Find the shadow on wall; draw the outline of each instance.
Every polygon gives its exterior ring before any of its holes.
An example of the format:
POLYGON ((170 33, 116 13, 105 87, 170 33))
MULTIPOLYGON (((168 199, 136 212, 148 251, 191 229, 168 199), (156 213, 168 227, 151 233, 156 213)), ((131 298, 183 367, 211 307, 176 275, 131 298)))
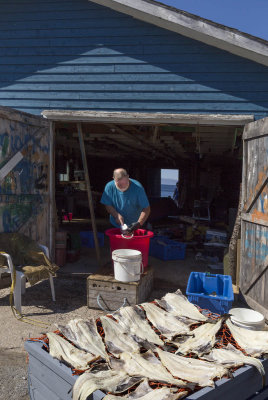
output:
POLYGON ((256 113, 264 116, 268 108, 268 72, 266 67, 251 61, 135 19, 86 0, 45 2, 40 0, 31 3, 15 4, 2 0, 0 22, 0 105, 12 107, 38 115, 43 109, 104 110, 193 113, 197 112, 240 113, 256 113))

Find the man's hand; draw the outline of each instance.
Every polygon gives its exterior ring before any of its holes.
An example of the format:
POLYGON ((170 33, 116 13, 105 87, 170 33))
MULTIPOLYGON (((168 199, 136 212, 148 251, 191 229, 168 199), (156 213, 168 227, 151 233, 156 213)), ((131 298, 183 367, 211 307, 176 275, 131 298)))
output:
POLYGON ((130 224, 128 227, 127 232, 130 233, 131 233, 140 228, 141 228, 141 224, 138 222, 137 222, 130 224))

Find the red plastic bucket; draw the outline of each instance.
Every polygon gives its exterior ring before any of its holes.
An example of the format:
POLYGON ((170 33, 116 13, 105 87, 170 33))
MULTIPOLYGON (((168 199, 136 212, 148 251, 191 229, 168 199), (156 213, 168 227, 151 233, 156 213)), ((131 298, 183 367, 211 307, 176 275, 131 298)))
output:
POLYGON ((142 254, 142 260, 144 268, 146 268, 148 264, 148 258, 150 242, 150 238, 154 236, 153 232, 143 229, 139 229, 135 231, 133 237, 129 238, 123 237, 119 228, 113 228, 105 231, 105 235, 109 236, 111 253, 115 250, 120 249, 131 249, 140 251, 142 254))

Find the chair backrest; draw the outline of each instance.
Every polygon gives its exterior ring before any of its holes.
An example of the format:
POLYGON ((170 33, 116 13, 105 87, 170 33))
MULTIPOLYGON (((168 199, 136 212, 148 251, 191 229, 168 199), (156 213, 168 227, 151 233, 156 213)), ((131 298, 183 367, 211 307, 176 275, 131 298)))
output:
POLYGON ((4 273, 10 273, 12 276, 14 267, 11 256, 7 253, 1 252, 1 253, 7 260, 7 268, 0 267, 0 280, 1 278, 1 274, 4 273))
MULTIPOLYGON (((1 253, 7 260, 7 268, 1 267, 0 268, 0 280, 1 278, 1 274, 4 273, 10 273, 12 277, 13 274, 14 266, 11 256, 7 253, 3 252, 1 253)), ((47 258, 49 258, 49 251, 47 247, 43 245, 39 244, 41 250, 43 251, 47 258)))
POLYGON ((39 246, 46 256, 48 259, 49 257, 49 251, 47 246, 39 244, 39 246))

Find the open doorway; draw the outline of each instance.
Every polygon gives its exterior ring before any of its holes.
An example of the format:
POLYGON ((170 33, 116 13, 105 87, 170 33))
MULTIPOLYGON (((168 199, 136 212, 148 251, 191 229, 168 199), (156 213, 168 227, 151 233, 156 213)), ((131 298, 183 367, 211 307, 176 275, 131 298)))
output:
POLYGON ((176 185, 179 180, 179 170, 177 169, 161 169, 161 197, 171 197, 173 198, 176 187, 176 185))
MULTIPOLYGON (((82 122, 82 128, 98 233, 102 236, 102 263, 106 256, 110 261, 109 242, 104 230, 111 228, 109 218, 100 200, 105 184, 112 179, 112 170, 119 167, 125 167, 131 178, 138 180, 144 187, 149 199, 151 212, 145 229, 152 230, 155 235, 164 236, 178 244, 183 243, 186 251, 182 267, 188 262, 195 267, 195 256, 201 252, 204 256, 204 260, 211 258, 216 261, 215 250, 216 244, 208 246, 208 232, 224 233, 230 235, 238 202, 242 168, 241 147, 242 129, 231 126, 205 126, 197 127, 193 124, 190 134, 186 126, 159 126, 157 130, 154 125, 144 124, 109 124, 105 122, 82 122), (200 202, 208 202, 211 209, 211 218, 205 218, 198 207, 200 202), (178 205, 173 200, 174 190, 178 181, 181 185, 178 205), (196 138, 197 134, 202 146, 202 158, 196 151, 196 138)), ((59 218, 56 230, 67 231, 72 246, 67 258, 68 265, 72 256, 76 237, 83 237, 83 232, 92 230, 86 187, 76 123, 72 122, 56 122, 55 159, 55 188, 57 211, 61 215, 61 210, 67 208, 67 217, 59 218), (68 201, 73 198, 71 215, 72 219, 68 219, 69 212, 68 201), (70 185, 73 189, 71 193, 65 191, 70 185)), ((93 271, 88 263, 95 260, 93 239, 89 247, 82 246, 79 266, 74 267, 75 271, 93 271)), ((164 260, 157 261, 157 257, 151 256, 155 269, 159 263, 159 277, 164 280, 160 263, 164 260)), ((217 256, 222 268, 223 262, 223 250, 228 244, 224 243, 217 256)), ((189 272, 190 266, 185 269, 189 272)))

